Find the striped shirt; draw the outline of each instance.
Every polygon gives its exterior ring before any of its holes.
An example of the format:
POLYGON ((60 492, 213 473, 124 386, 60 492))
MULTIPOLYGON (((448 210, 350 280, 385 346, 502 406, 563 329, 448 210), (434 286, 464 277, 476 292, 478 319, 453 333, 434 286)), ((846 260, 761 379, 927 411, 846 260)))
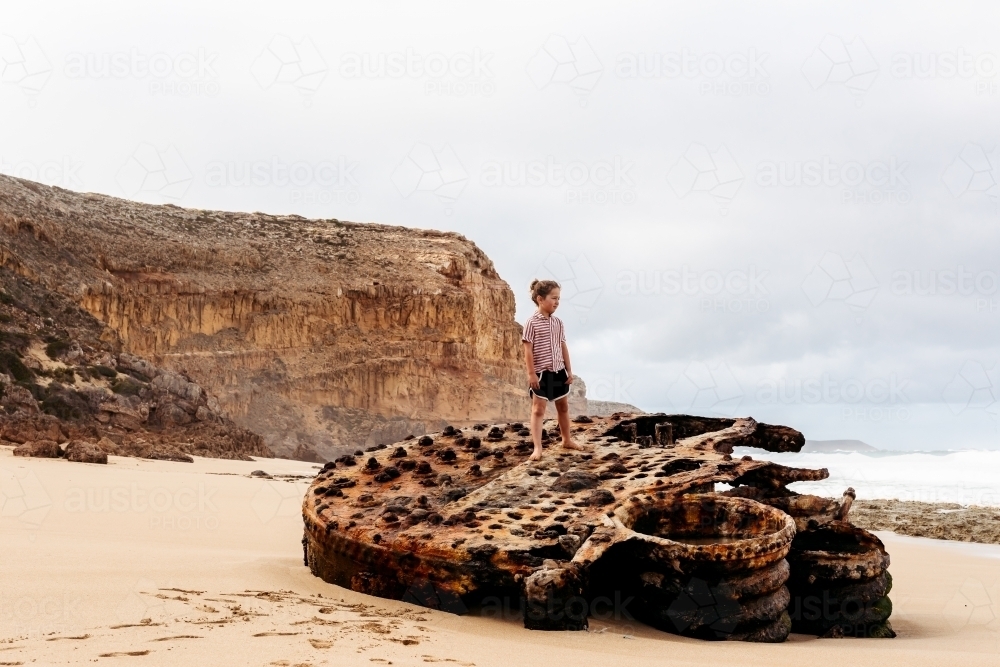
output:
POLYGON ((564 369, 565 365, 562 350, 562 344, 565 340, 563 322, 555 316, 545 316, 538 310, 527 321, 523 330, 522 340, 531 344, 534 364, 534 373, 539 373, 544 370, 558 371, 564 369))

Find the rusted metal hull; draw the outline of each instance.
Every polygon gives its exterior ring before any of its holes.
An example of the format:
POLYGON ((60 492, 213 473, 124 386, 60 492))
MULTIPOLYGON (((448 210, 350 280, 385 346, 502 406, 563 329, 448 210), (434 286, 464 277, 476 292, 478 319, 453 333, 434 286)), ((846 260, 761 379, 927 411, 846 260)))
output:
POLYGON ((869 532, 841 521, 833 521, 827 524, 798 533, 789 557, 794 575, 789 584, 792 595, 790 610, 794 631, 830 637, 863 637, 884 638, 896 636, 888 620, 893 607, 887 593, 891 588, 891 577, 888 572, 889 558, 881 541, 869 532))
POLYGON ((546 453, 540 463, 526 460, 533 449, 523 424, 509 424, 452 429, 341 459, 320 472, 303 501, 305 562, 317 577, 352 590, 460 613, 470 604, 503 598, 505 607, 523 615, 526 627, 541 629, 584 629, 602 601, 630 600, 610 613, 638 618, 664 630, 709 639, 782 641, 790 631, 789 587, 798 566, 789 556, 796 535, 813 523, 827 523, 845 512, 842 501, 789 501, 788 482, 826 478, 827 471, 789 468, 747 457, 732 460, 733 446, 754 446, 775 451, 797 451, 805 441, 796 430, 743 419, 715 419, 678 415, 618 415, 606 418, 577 418, 571 436, 589 451, 562 450, 552 422, 547 422, 546 453), (726 495, 713 492, 718 481, 737 487, 726 495))

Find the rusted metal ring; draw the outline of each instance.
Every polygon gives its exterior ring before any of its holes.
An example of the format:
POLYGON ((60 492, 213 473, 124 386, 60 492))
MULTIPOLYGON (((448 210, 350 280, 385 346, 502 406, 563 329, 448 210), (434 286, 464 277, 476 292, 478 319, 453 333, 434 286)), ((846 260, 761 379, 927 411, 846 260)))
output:
POLYGON ((634 501, 620 506, 614 513, 624 538, 643 542, 649 546, 648 557, 653 560, 671 564, 677 572, 699 564, 709 564, 721 571, 757 570, 785 558, 796 534, 795 522, 790 516, 772 507, 749 499, 727 497, 714 494, 687 494, 661 499, 649 496, 635 496, 634 501), (691 544, 691 540, 705 538, 706 544, 691 544))

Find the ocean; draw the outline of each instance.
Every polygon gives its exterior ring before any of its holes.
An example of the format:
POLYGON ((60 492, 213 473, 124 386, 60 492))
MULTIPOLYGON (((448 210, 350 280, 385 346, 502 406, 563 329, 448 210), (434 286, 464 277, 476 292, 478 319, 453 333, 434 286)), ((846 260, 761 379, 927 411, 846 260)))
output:
POLYGON ((1000 506, 1000 450, 973 450, 918 452, 880 451, 863 453, 845 452, 774 453, 752 448, 735 448, 734 459, 748 454, 756 460, 768 460, 791 467, 828 468, 830 475, 825 481, 792 483, 789 488, 797 492, 838 498, 847 487, 854 487, 858 500, 875 499, 896 499, 935 503, 956 503, 964 505, 1000 506))

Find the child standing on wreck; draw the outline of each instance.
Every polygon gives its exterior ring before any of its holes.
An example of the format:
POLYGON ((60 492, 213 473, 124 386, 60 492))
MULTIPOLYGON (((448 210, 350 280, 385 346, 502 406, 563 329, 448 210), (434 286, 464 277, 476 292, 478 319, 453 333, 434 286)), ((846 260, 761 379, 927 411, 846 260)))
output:
POLYGON ((573 378, 570 359, 562 321, 553 314, 559 305, 560 287, 556 281, 535 279, 530 285, 531 297, 538 309, 526 322, 522 336, 529 387, 528 395, 532 398, 531 431, 534 447, 530 460, 539 460, 542 455, 541 433, 544 416, 549 401, 555 402, 563 448, 583 451, 571 438, 568 397, 573 378))

